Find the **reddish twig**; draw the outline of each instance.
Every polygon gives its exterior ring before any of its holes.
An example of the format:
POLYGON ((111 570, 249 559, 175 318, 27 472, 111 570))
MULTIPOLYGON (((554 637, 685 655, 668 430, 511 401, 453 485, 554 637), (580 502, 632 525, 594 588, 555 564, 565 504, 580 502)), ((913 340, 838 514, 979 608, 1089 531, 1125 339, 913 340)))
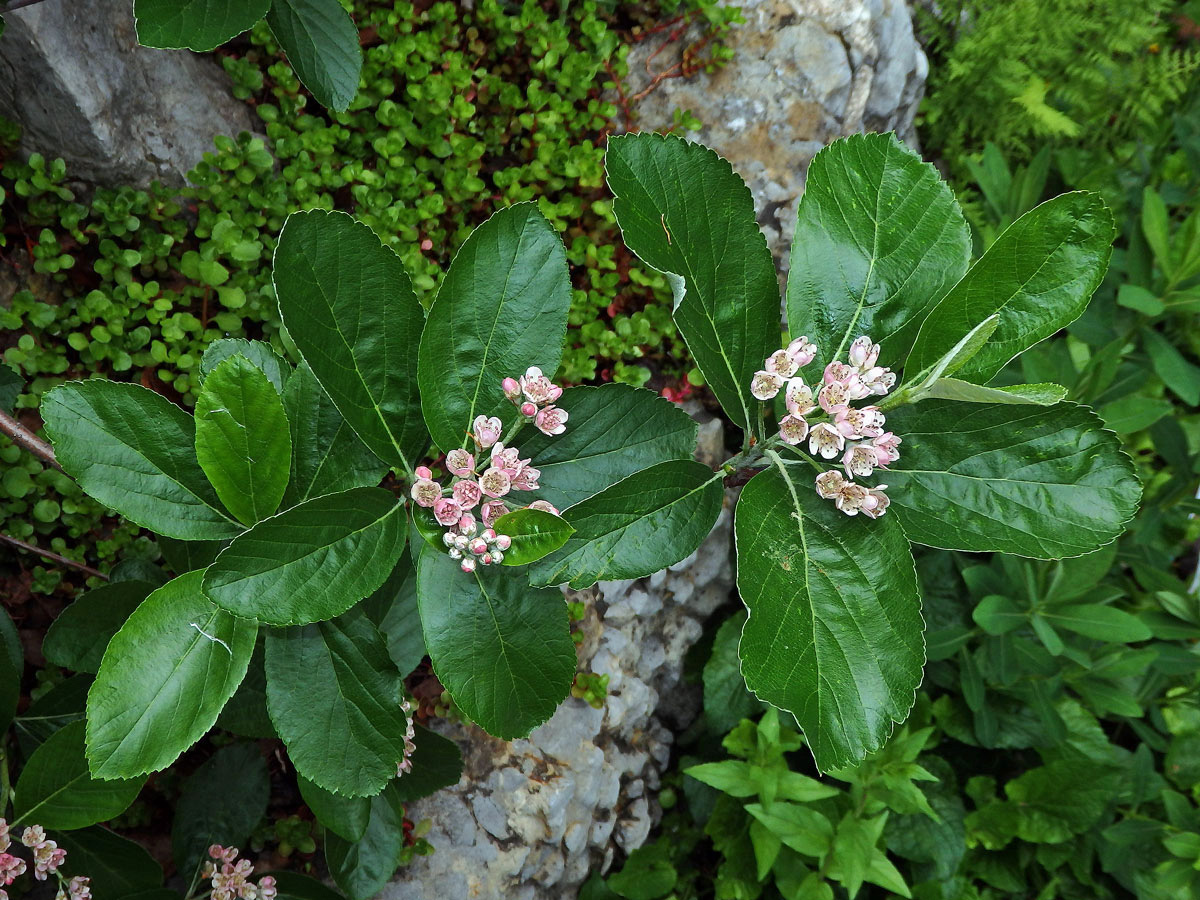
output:
POLYGON ((90 576, 108 580, 108 576, 101 572, 85 564, 77 562, 54 552, 40 548, 4 534, 0 534, 0 542, 11 546, 40 556, 78 570, 90 576))
POLYGON ((50 445, 22 425, 13 417, 0 409, 0 434, 4 434, 17 445, 29 452, 57 470, 62 471, 62 468, 57 461, 53 450, 50 445))

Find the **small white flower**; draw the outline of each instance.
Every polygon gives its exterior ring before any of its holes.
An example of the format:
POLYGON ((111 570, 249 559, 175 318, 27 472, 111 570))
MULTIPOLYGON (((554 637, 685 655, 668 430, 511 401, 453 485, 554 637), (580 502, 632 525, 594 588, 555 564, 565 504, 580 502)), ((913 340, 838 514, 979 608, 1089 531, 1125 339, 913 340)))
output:
POLYGON ((809 425, 805 419, 791 415, 787 415, 781 420, 779 431, 782 440, 786 443, 793 446, 801 444, 809 433, 809 425))
POLYGON ((844 449, 845 439, 831 424, 823 422, 813 427, 809 433, 809 452, 820 455, 826 459, 831 459, 838 455, 844 449))
POLYGON ((788 381, 785 393, 785 404, 788 411, 791 415, 799 417, 805 416, 816 408, 811 388, 805 384, 803 380, 798 378, 793 378, 788 381))
POLYGON ((790 378, 795 374, 799 367, 794 357, 788 354, 786 350, 778 350, 765 361, 764 370, 778 374, 786 378, 790 378))
POLYGON ((754 376, 751 383, 751 394, 760 401, 766 401, 774 398, 783 387, 786 379, 780 374, 760 369, 754 376))
POLYGON ((818 391, 818 401, 821 408, 830 415, 835 415, 838 411, 847 407, 852 398, 845 384, 837 381, 823 384, 818 391))
POLYGON ((890 504, 890 498, 883 491, 888 487, 885 483, 868 489, 868 497, 863 501, 862 512, 873 520, 884 514, 890 504))
POLYGON ((843 466, 848 476, 852 478, 856 476, 861 477, 869 476, 875 468, 877 457, 873 444, 868 443, 858 443, 847 448, 842 458, 843 466))
POLYGON ((877 454, 877 466, 884 467, 900 458, 897 447, 903 440, 891 432, 886 432, 874 438, 873 445, 877 454))
POLYGON ((896 383, 896 375, 888 368, 875 366, 866 371, 861 377, 862 384, 871 394, 882 396, 887 394, 896 383))
POLYGON ((807 337, 802 335, 792 340, 785 349, 785 353, 795 361, 797 368, 803 367, 812 362, 816 354, 816 347, 809 341, 807 337))
POLYGON ((823 499, 829 500, 837 498, 846 481, 838 470, 829 470, 817 476, 815 482, 816 493, 823 499))
POLYGON ((879 345, 872 342, 870 337, 865 335, 857 338, 851 343, 848 353, 849 363, 864 372, 874 366, 879 354, 880 349, 879 345))
POLYGON ((862 485, 851 482, 845 482, 834 503, 838 509, 848 515, 853 516, 863 509, 864 504, 868 501, 870 495, 868 489, 862 485))

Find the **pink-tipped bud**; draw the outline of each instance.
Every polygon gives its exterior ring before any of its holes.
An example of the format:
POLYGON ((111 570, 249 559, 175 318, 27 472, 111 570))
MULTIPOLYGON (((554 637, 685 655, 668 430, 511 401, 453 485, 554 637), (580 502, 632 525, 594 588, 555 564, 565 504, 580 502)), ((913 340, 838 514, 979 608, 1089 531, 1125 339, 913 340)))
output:
POLYGON ((480 556, 480 562, 484 565, 491 565, 494 561, 494 557, 490 552, 486 552, 480 556))
POLYGON ((533 418, 537 415, 538 407, 533 402, 527 401, 520 405, 520 412, 523 417, 528 418, 533 418))
POLYGON ((501 552, 508 551, 511 546, 511 538, 507 535, 500 534, 495 536, 495 542, 494 546, 501 552))
POLYGON ((418 479, 425 480, 432 480, 432 472, 427 466, 418 466, 415 470, 415 474, 418 479))
POLYGON ((470 573, 475 571, 477 563, 475 557, 465 557, 460 561, 460 566, 463 572, 470 573))
POLYGON ((477 529, 475 516, 469 513, 464 513, 458 521, 458 527, 462 535, 468 537, 474 535, 477 529))
POLYGON ((476 538, 470 542, 469 548, 471 553, 477 556, 484 554, 488 550, 488 546, 486 542, 480 538, 476 538))
POLYGON ((517 380, 511 377, 505 377, 502 382, 502 389, 506 398, 515 403, 519 400, 522 392, 520 384, 517 380))
POLYGON ((482 532, 481 536, 486 542, 491 543, 495 541, 496 537, 496 533, 492 528, 487 528, 482 532))

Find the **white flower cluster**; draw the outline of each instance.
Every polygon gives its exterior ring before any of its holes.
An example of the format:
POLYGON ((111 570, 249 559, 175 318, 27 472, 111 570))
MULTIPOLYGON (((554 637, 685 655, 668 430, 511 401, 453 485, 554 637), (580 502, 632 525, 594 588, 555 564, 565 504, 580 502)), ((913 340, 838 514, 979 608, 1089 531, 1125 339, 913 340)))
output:
MULTIPOLYGON (((521 459, 519 450, 502 442, 503 424, 499 418, 480 415, 475 418, 469 434, 477 452, 462 448, 450 449, 445 458, 446 468, 454 478, 450 484, 444 486, 433 480, 432 472, 427 466, 417 466, 410 494, 415 504, 431 509, 436 522, 447 528, 442 538, 451 558, 459 561, 464 572, 473 572, 478 565, 500 564, 511 545, 511 537, 496 533, 492 527, 499 518, 511 510, 529 508, 557 514, 558 510, 546 500, 536 500, 527 504, 515 504, 505 499, 512 491, 533 492, 539 488, 540 470, 532 466, 530 459, 521 459), (481 531, 473 511, 477 506, 483 527, 481 531)), ((536 367, 530 367, 520 379, 504 378, 502 388, 506 397, 517 406, 521 417, 517 425, 531 423, 549 437, 565 432, 568 413, 552 404, 562 395, 562 388, 554 384, 536 367)))
POLYGON ((829 461, 840 454, 845 477, 836 469, 823 472, 816 478, 816 491, 820 497, 834 501, 838 509, 851 516, 861 512, 872 519, 884 514, 890 502, 883 485, 866 486, 854 481, 854 477, 863 478, 899 459, 900 438, 885 428, 885 416, 877 405, 854 407, 849 404, 873 396, 885 396, 896 384, 896 374, 877 364, 880 347, 867 336, 857 337, 850 345, 847 362, 832 361, 827 365, 816 391, 795 374, 816 357, 816 347, 803 335, 770 356, 751 382, 751 393, 761 401, 772 400, 782 389, 787 413, 780 423, 780 439, 793 446, 801 444, 807 437, 809 452, 829 461), (818 408, 828 419, 810 425, 809 418, 818 408))

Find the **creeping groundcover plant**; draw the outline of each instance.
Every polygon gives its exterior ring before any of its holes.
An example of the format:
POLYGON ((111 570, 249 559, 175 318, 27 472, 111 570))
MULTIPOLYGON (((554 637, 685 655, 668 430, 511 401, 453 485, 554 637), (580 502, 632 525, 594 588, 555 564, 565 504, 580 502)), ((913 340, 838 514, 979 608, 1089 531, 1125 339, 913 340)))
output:
POLYGON ((301 211, 286 220, 274 258, 274 281, 290 363, 261 342, 217 341, 204 356, 194 416, 141 386, 100 380, 67 383, 46 394, 41 410, 60 465, 91 495, 157 535, 178 576, 115 612, 82 598, 63 615, 111 634, 90 690, 82 748, 91 780, 137 780, 168 765, 249 694, 258 693, 309 797, 372 797, 406 778, 430 733, 413 729, 402 680, 425 655, 462 714, 501 739, 522 736, 549 717, 569 692, 577 663, 561 586, 646 576, 689 557, 712 529, 729 485, 744 484, 735 515, 738 589, 749 611, 738 651, 748 688, 798 721, 820 770, 847 766, 881 745, 912 705, 924 662, 922 607, 910 544, 1049 559, 1083 555, 1115 540, 1134 511, 1140 490, 1132 465, 1096 414, 1052 384, 1013 384, 1007 362, 1078 317, 1105 273, 1114 226, 1097 196, 1074 192, 1045 203, 1016 221, 972 267, 965 220, 938 173, 888 134, 838 140, 812 161, 791 256, 782 333, 777 275, 744 183, 714 151, 673 137, 639 134, 610 138, 606 172, 626 245, 673 284, 675 319, 710 389, 742 436, 740 451, 715 470, 693 459, 697 427, 685 413, 653 393, 618 384, 564 388, 552 381, 562 353, 572 289, 562 240, 533 204, 500 210, 466 239, 426 311, 399 259, 368 227, 339 212, 301 211))

